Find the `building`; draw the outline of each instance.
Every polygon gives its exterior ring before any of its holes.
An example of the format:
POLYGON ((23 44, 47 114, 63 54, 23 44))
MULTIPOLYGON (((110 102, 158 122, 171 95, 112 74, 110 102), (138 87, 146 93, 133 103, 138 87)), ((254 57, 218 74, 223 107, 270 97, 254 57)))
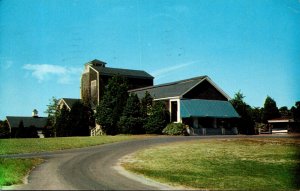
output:
POLYGON ((15 137, 19 127, 20 127, 21 123, 23 123, 23 126, 25 129, 34 128, 36 129, 37 134, 40 138, 44 138, 45 137, 44 132, 47 128, 47 122, 48 118, 46 117, 40 117, 38 116, 38 112, 35 108, 32 113, 32 116, 7 116, 6 118, 8 123, 11 136, 11 137, 15 137))
POLYGON ((76 103, 81 101, 81 99, 71 98, 61 98, 58 102, 58 106, 61 110, 62 109, 64 105, 68 110, 71 110, 72 106, 76 103))
POLYGON ((81 78, 81 99, 85 102, 87 101, 94 107, 99 104, 102 95, 105 87, 108 83, 109 79, 116 75, 126 78, 128 85, 129 89, 133 89, 145 87, 149 86, 153 86, 153 81, 154 77, 144 71, 138 70, 125 69, 115 68, 106 67, 106 63, 95 59, 95 60, 89 62, 85 64, 84 71, 81 78))
POLYGON ((193 78, 164 84, 131 90, 128 92, 137 94, 140 99, 144 96, 147 91, 155 99, 153 101, 160 100, 164 102, 170 113, 171 122, 182 122, 192 127, 194 132, 190 134, 206 135, 207 134, 237 134, 236 121, 239 116, 229 101, 230 97, 207 76, 202 76, 193 78))

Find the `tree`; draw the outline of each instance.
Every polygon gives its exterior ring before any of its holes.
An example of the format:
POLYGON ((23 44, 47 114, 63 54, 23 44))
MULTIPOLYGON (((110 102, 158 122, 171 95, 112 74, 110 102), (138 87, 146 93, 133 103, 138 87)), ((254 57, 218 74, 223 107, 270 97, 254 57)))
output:
POLYGON ((0 138, 8 138, 10 137, 10 133, 9 126, 7 120, 1 121, 0 119, 0 138))
POLYGON ((276 105, 276 102, 269 96, 267 96, 267 97, 264 104, 263 118, 263 122, 266 123, 267 123, 268 120, 280 117, 280 114, 278 109, 276 105))
POLYGON ((259 123, 263 122, 262 121, 263 108, 255 107, 253 109, 252 107, 251 113, 252 119, 253 117, 254 122, 259 123))
POLYGON ((143 118, 147 118, 147 115, 148 117, 150 111, 151 111, 153 103, 153 98, 148 91, 146 91, 144 96, 141 100, 141 113, 143 118))
POLYGON ((240 92, 237 92, 232 100, 230 100, 231 103, 240 116, 241 117, 238 121, 238 129, 240 133, 245 134, 254 134, 254 122, 252 118, 251 111, 251 107, 247 104, 244 101, 245 96, 239 91, 240 92))
POLYGON ((291 116, 291 113, 287 106, 282 106, 284 107, 279 108, 279 112, 281 116, 282 117, 286 117, 291 116))
POLYGON ((89 107, 78 101, 79 102, 74 103, 71 109, 70 114, 70 135, 73 136, 88 136, 90 133, 89 129, 90 123, 90 119, 93 114, 93 112, 89 107))
POLYGON ((106 134, 110 135, 114 135, 119 133, 119 129, 117 128, 117 124, 123 111, 124 106, 125 107, 128 96, 128 87, 126 82, 125 79, 119 76, 114 76, 108 81, 108 85, 106 86, 102 100, 101 100, 99 105, 96 109, 96 116, 95 114, 96 121, 101 127, 103 132, 106 134))
POLYGON ((126 105, 124 108, 123 113, 118 124, 119 127, 121 132, 127 134, 140 134, 144 133, 143 126, 142 115, 141 111, 141 107, 139 99, 137 95, 135 94, 130 94, 129 99, 128 97, 126 105))
POLYGON ((66 107, 64 104, 63 107, 59 110, 57 115, 55 124, 54 125, 54 132, 56 136, 61 137, 69 136, 71 131, 70 126, 71 128, 70 117, 70 112, 66 107))
POLYGON ((48 125, 50 126, 54 126, 57 117, 59 113, 58 102, 60 101, 54 97, 51 98, 53 99, 51 99, 49 104, 47 106, 47 111, 46 109, 45 113, 48 114, 48 125))
POLYGON ((300 101, 298 101, 295 103, 295 107, 294 105, 291 110, 293 114, 293 117, 295 121, 300 121, 300 101))
POLYGON ((161 101, 155 101, 148 116, 148 118, 144 126, 145 130, 147 134, 161 134, 163 129, 165 128, 169 121, 169 114, 167 110, 166 109, 165 104, 161 101))

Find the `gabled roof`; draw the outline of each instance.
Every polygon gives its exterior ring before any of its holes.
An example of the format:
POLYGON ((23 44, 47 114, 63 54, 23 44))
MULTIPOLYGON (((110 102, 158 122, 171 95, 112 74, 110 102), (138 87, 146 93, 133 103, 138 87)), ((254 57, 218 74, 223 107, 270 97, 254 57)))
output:
POLYGON ((168 83, 142 88, 137 89, 128 91, 131 93, 136 93, 140 99, 141 98, 144 97, 146 91, 148 91, 153 98, 156 99, 166 98, 175 97, 180 97, 192 88, 204 80, 207 76, 199 76, 201 77, 197 77, 189 79, 168 83))
POLYGON ((229 100, 231 98, 222 90, 207 76, 198 76, 200 77, 196 77, 188 79, 178 81, 159 85, 153 86, 131 90, 128 92, 132 93, 136 93, 140 99, 141 98, 144 97, 146 91, 148 91, 153 98, 156 99, 172 98, 176 97, 180 98, 188 92, 199 84, 206 80, 212 85, 223 95, 229 100))
POLYGON ((113 68, 100 66, 90 65, 91 68, 98 72, 99 72, 100 75, 106 75, 111 76, 118 75, 126 77, 140 78, 145 79, 153 79, 155 78, 148 73, 144 71, 140 70, 123 69, 119 68, 113 68))
POLYGON ((9 124, 11 128, 15 128, 19 127, 20 122, 23 121, 24 128, 25 127, 35 126, 37 128, 42 128, 46 127, 47 123, 47 117, 33 117, 15 116, 6 116, 8 123, 9 124))
POLYGON ((65 102, 63 103, 68 107, 66 108, 71 109, 73 105, 77 102, 80 102, 81 100, 82 99, 70 98, 61 98, 59 102, 60 105, 61 102, 65 102))
POLYGON ((193 99, 189 99, 185 100, 180 100, 180 109, 181 117, 185 118, 192 117, 205 117, 224 118, 237 118, 241 117, 239 115, 231 104, 231 103, 227 101, 213 100, 193 99))

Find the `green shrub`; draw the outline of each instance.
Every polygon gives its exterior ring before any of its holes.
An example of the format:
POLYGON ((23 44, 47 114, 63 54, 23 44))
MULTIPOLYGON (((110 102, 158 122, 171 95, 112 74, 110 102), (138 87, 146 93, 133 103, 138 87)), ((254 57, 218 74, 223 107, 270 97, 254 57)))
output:
POLYGON ((187 135, 187 131, 185 125, 182 123, 171 123, 169 124, 164 128, 162 132, 163 134, 172 135, 187 135))

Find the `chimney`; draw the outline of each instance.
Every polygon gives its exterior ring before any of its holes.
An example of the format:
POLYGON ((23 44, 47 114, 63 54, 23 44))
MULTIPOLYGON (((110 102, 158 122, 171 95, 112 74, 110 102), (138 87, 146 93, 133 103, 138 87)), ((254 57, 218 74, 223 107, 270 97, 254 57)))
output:
POLYGON ((38 116, 38 112, 35 108, 32 112, 32 117, 37 118, 38 116))

